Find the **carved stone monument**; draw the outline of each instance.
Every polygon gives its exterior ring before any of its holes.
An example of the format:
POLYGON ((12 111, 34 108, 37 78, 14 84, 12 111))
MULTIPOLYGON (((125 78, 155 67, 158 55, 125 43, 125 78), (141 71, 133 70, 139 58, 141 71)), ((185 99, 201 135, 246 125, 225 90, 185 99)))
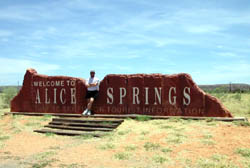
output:
MULTIPOLYGON (((100 82, 100 91, 98 99, 93 103, 93 110, 95 114, 139 114, 148 115, 171 116, 191 116, 214 117, 232 117, 231 113, 222 105, 218 99, 205 93, 195 84, 190 75, 182 73, 174 75, 150 74, 115 75, 108 75, 100 82)), ((81 113, 86 107, 87 102, 85 101, 86 88, 84 79, 62 76, 48 76, 39 74, 33 69, 28 69, 25 75, 22 87, 18 94, 11 102, 11 112, 31 112, 54 113, 81 113)))

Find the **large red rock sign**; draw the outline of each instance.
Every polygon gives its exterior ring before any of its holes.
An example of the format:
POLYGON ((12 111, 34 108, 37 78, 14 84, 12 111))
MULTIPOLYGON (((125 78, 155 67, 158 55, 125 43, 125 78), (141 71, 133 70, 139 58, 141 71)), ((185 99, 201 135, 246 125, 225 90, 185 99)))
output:
MULTIPOLYGON (((218 99, 207 94, 200 89, 193 81, 190 75, 182 73, 174 75, 150 74, 116 75, 108 75, 100 82, 100 91, 98 99, 93 103, 93 110, 95 114, 139 114, 148 115, 171 116, 195 116, 218 117, 232 117, 231 113, 220 103, 218 99)), ((84 79, 62 76, 52 76, 40 75, 33 69, 28 69, 25 75, 22 87, 18 94, 11 102, 11 112, 31 112, 54 113, 81 113, 86 107, 87 102, 85 101, 86 88, 84 79)))

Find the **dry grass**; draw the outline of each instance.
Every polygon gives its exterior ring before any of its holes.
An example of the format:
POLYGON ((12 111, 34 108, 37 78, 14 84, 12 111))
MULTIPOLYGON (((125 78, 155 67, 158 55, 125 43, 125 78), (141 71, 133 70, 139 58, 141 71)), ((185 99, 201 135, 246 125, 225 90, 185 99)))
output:
MULTIPOLYGON (((4 112, 9 111, 9 109, 0 109, 0 162, 0 167, 32 167, 36 168, 51 167, 57 167, 68 168, 79 167, 90 168, 95 167, 100 168, 104 167, 115 168, 119 167, 146 168, 164 167, 203 168, 246 168, 250 167, 250 133, 250 127, 244 124, 209 121, 197 121, 183 120, 176 118, 168 120, 154 120, 144 121, 128 119, 113 132, 101 138, 88 137, 82 136, 76 137, 60 136, 52 134, 44 134, 34 133, 33 130, 41 128, 51 120, 51 116, 36 117, 26 116, 1 116, 4 112)), ((241 99, 233 94, 226 95, 228 96, 223 95, 222 100, 226 106, 232 111, 235 116, 249 116, 248 111, 244 109, 249 106, 246 101, 250 100, 250 95, 241 95, 241 99)))
POLYGON ((250 94, 248 93, 219 93, 215 94, 212 94, 216 97, 220 99, 224 106, 228 108, 228 109, 234 116, 238 116, 250 118, 250 94))

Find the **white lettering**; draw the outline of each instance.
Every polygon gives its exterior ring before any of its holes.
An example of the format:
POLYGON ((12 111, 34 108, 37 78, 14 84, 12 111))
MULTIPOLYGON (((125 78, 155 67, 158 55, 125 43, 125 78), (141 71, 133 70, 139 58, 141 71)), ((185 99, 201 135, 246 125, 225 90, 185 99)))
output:
POLYGON ((148 99, 148 92, 149 88, 147 87, 145 87, 145 105, 148 105, 149 104, 148 99))
POLYGON ((190 88, 189 87, 185 87, 183 91, 184 96, 183 101, 183 105, 189 105, 191 102, 190 92, 190 88))
POLYGON ((65 104, 66 102, 66 100, 63 101, 63 93, 65 96, 66 92, 65 88, 63 88, 60 92, 60 100, 62 104, 65 104))
POLYGON ((160 93, 156 87, 154 88, 155 92, 155 100, 154 105, 157 105, 156 98, 158 98, 158 101, 160 105, 161 103, 161 89, 162 89, 160 86, 159 90, 160 88, 160 93))
POLYGON ((55 86, 60 86, 60 81, 56 81, 55 84, 55 86))
POLYGON ((107 91, 107 97, 108 95, 107 100, 107 104, 113 104, 113 88, 108 88, 107 91))
POLYGON ((61 81, 61 86, 64 87, 64 81, 61 81))
POLYGON ((34 86, 38 86, 39 83, 38 82, 34 82, 34 86))
POLYGON ((140 104, 139 97, 139 88, 137 87, 133 87, 133 104, 140 104), (136 99, 136 103, 135 101, 136 99))
POLYGON ((54 104, 57 104, 56 96, 57 94, 56 95, 57 88, 54 88, 54 104))
POLYGON ((35 103, 38 104, 40 104, 41 103, 40 98, 39 89, 37 89, 36 95, 36 99, 35 103))
POLYGON ((72 80, 71 82, 71 86, 75 87, 73 86, 75 86, 75 81, 72 80))
POLYGON ((176 103, 176 96, 173 96, 174 101, 172 101, 172 92, 173 90, 176 95, 176 87, 171 87, 169 91, 169 102, 171 105, 175 105, 176 103))
POLYGON ((76 104, 76 88, 71 88, 71 104, 76 104))
POLYGON ((123 99, 126 95, 126 89, 124 88, 120 88, 120 104, 124 104, 122 102, 122 97, 123 99))
POLYGON ((55 81, 51 81, 51 86, 54 87, 55 85, 55 81))
POLYGON ((45 88, 45 104, 49 104, 50 103, 50 99, 48 99, 48 88, 45 88))

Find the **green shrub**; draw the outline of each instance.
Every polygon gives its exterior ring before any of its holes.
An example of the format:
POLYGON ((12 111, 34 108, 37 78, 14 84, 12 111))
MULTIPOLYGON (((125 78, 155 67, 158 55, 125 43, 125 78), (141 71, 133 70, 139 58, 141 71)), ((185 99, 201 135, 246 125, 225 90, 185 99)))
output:
POLYGON ((129 158, 129 154, 128 153, 118 152, 120 153, 116 153, 114 156, 116 159, 121 160, 128 160, 129 158))
POLYGON ((154 156, 153 158, 154 162, 161 164, 162 164, 168 160, 164 157, 160 156, 156 155, 158 156, 154 156))
POLYGON ((2 98, 4 106, 10 107, 8 106, 10 106, 10 102, 13 98, 13 97, 17 95, 18 91, 18 89, 14 87, 6 87, 8 88, 4 88, 3 91, 2 98))
POLYGON ((102 144, 99 148, 103 150, 115 149, 115 145, 111 144, 107 144, 109 143, 103 145, 102 144))
POLYGON ((127 151, 135 151, 137 148, 137 146, 133 145, 128 145, 130 146, 126 146, 125 149, 127 151))
POLYGON ((236 150, 236 154, 237 153, 244 157, 249 158, 250 158, 250 148, 239 148, 236 150))
POLYGON ((250 127, 250 122, 246 121, 233 121, 234 124, 238 126, 250 127))
POLYGON ((172 152, 172 149, 170 148, 165 148, 161 150, 164 154, 165 153, 172 152))
POLYGON ((146 151, 152 150, 156 150, 160 148, 160 145, 158 144, 153 143, 149 142, 147 142, 144 144, 144 149, 145 147, 146 151))
POLYGON ((241 101, 241 93, 237 93, 233 95, 232 98, 233 98, 238 101, 241 101))
POLYGON ((136 116, 135 120, 140 121, 147 121, 151 120, 151 117, 149 116, 143 115, 139 115, 137 116, 136 116))

